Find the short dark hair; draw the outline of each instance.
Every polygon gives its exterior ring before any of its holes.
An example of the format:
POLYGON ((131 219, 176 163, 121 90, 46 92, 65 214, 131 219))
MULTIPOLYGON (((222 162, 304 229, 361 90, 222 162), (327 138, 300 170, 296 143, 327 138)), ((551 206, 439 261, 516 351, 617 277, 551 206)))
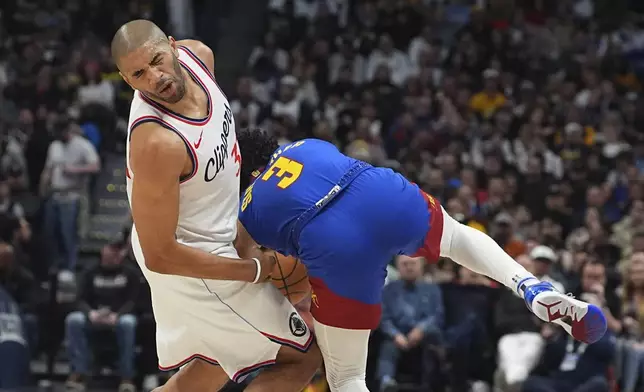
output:
POLYGON ((589 256, 587 260, 581 266, 579 270, 579 274, 582 275, 586 268, 590 266, 596 266, 598 265, 604 267, 606 270, 607 266, 606 263, 599 259, 597 254, 589 254, 589 256))
POLYGON ((257 176, 252 173, 256 171, 262 172, 270 160, 271 156, 279 146, 276 139, 264 130, 259 128, 245 128, 237 132, 237 138, 242 159, 242 163, 240 175, 240 181, 241 191, 245 190, 257 176))

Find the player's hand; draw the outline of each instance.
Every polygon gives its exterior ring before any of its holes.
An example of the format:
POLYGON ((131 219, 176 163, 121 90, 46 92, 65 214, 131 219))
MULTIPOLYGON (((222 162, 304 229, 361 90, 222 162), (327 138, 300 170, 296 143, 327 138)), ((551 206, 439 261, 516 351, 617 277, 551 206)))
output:
POLYGON ((399 349, 403 350, 407 350, 409 346, 409 343, 406 337, 402 334, 399 334, 394 337, 394 342, 399 349))
POLYGON ((272 272, 277 262, 277 259, 274 251, 265 250, 257 255, 257 258, 260 262, 260 273, 259 271, 260 277, 257 283, 263 282, 270 278, 272 272))
POLYGON ((410 348, 417 346, 423 339, 424 337, 424 333, 422 329, 417 327, 413 329, 412 329, 407 336, 408 344, 410 348))
POLYGON ((89 321, 94 324, 100 323, 102 318, 102 314, 100 311, 96 310, 90 310, 88 314, 89 321))
POLYGON ((544 324, 541 329, 541 336, 545 339, 547 340, 553 337, 556 333, 557 332, 554 325, 550 324, 544 324))
POLYGON ((104 319, 105 323, 112 326, 116 325, 116 324, 118 320, 118 314, 111 312, 105 316, 104 319))

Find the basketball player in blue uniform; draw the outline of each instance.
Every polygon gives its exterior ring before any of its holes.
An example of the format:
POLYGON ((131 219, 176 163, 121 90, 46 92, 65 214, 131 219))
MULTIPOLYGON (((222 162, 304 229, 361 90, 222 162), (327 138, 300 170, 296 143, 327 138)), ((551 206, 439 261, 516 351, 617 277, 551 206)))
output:
POLYGON ((597 341, 606 331, 606 321, 600 309, 556 291, 550 283, 540 281, 511 258, 487 235, 457 222, 446 213, 436 200, 400 175, 389 169, 375 167, 344 155, 332 144, 317 139, 305 139, 278 148, 276 141, 259 129, 238 131, 238 140, 242 156, 242 181, 249 179, 241 201, 239 219, 252 238, 260 245, 300 259, 307 267, 312 290, 312 312, 317 340, 323 354, 329 383, 333 392, 368 391, 365 384, 367 349, 370 330, 377 328, 381 314, 381 293, 386 275, 386 266, 393 257, 400 254, 422 256, 433 263, 440 257, 448 257, 467 268, 501 282, 524 298, 528 307, 542 320, 559 324, 576 339, 589 343, 597 341))

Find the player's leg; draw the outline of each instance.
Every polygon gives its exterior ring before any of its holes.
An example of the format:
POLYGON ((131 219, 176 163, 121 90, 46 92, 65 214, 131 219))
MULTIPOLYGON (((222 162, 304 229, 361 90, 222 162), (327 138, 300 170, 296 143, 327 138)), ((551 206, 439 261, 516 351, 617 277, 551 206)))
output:
POLYGON ((217 392, 230 380, 222 368, 218 366, 199 359, 194 359, 182 367, 180 371, 175 374, 161 387, 154 390, 158 392, 178 392, 189 391, 212 392, 217 392))
POLYGON ((432 212, 442 216, 442 235, 440 239, 440 255, 449 258, 473 271, 487 276, 503 284, 518 293, 525 299, 528 306, 538 317, 545 321, 557 323, 576 339, 592 344, 603 336, 607 327, 606 320, 601 310, 597 306, 577 300, 572 297, 559 292, 549 282, 541 282, 507 254, 492 238, 477 230, 459 223, 448 215, 442 208, 438 206, 439 210, 432 212))
MULTIPOLYGON (((315 260, 312 264, 323 266, 323 272, 313 267, 308 271, 312 289, 311 311, 317 341, 323 356, 327 382, 331 392, 361 392, 368 391, 365 380, 369 337, 372 330, 378 327, 381 314, 381 291, 384 284, 385 274, 381 271, 389 258, 378 253, 377 246, 366 247, 359 238, 355 238, 354 246, 338 240, 334 242, 342 252, 335 252, 328 245, 327 238, 321 238, 319 243, 325 245, 321 255, 326 255, 315 260), (353 252, 362 248, 364 252, 353 252)), ((310 247, 306 247, 310 256, 312 252, 310 247)))
POLYGON ((365 379, 369 337, 370 331, 378 327, 381 315, 381 296, 386 274, 386 265, 400 249, 392 243, 392 231, 399 229, 384 224, 382 216, 395 215, 387 209, 391 201, 388 195, 375 197, 384 188, 379 186, 377 173, 365 172, 355 179, 351 186, 337 197, 332 204, 323 210, 303 228, 299 236, 300 257, 307 267, 312 290, 311 307, 317 340, 324 359, 327 381, 332 392, 368 392, 365 379))
POLYGON ((208 294, 201 298, 198 290, 192 291, 194 297, 189 306, 175 307, 156 312, 157 324, 157 345, 160 367, 164 370, 182 368, 161 391, 168 392, 212 389, 217 390, 229 379, 235 382, 240 382, 259 369, 267 373, 256 378, 247 391, 271 391, 300 392, 312 378, 321 363, 321 356, 310 331, 284 296, 270 283, 254 285, 237 282, 207 281, 200 286, 208 294))
MULTIPOLYGON (((245 390, 252 392, 294 391, 298 392, 305 388, 321 365, 321 355, 310 330, 296 310, 280 292, 271 283, 252 285, 252 287, 221 300, 235 310, 236 314, 255 330, 258 335, 266 341, 264 353, 256 352, 252 359, 248 355, 238 354, 247 357, 244 362, 226 363, 220 361, 231 379, 236 382, 241 381, 255 369, 261 367, 262 371, 249 385, 245 390)), ((241 338, 230 342, 231 348, 243 352, 250 345, 241 338)), ((213 293, 217 291, 217 287, 209 282, 208 285, 213 293)))
POLYGON ((333 327, 322 324, 314 320, 314 325, 317 341, 323 356, 329 385, 332 392, 368 392, 365 380, 369 337, 371 330, 355 330, 333 327))
MULTIPOLYGON (((255 389, 266 383, 272 387, 263 390, 291 392, 299 392, 313 376, 320 362, 320 355, 311 332, 285 297, 270 283, 259 284, 231 281, 192 280, 179 283, 162 275, 153 275, 154 281, 150 286, 175 284, 174 290, 153 291, 152 300, 156 323, 157 354, 161 371, 177 369, 197 358, 212 364, 218 364, 221 368, 195 363, 180 372, 167 388, 179 388, 183 391, 202 390, 198 385, 201 380, 213 379, 213 388, 220 385, 221 370, 232 380, 238 383, 257 370, 276 365, 271 374, 282 372, 283 378, 276 376, 277 381, 254 381, 255 389), (297 350, 298 355, 288 349, 280 350, 284 345, 297 350), (195 388, 183 387, 183 383, 196 384, 195 388)), ((136 260, 143 260, 142 250, 133 244, 136 260)))
POLYGON ((385 279, 370 273, 348 273, 342 268, 332 268, 328 269, 324 279, 317 277, 310 277, 313 296, 311 310, 317 342, 323 355, 327 381, 331 392, 359 392, 368 391, 365 380, 369 337, 372 330, 378 327, 381 312, 380 293, 385 279), (356 292, 347 281, 355 282, 359 288, 356 292), (357 283, 366 281, 371 282, 368 286, 357 283))
POLYGON ((296 391, 301 391, 306 387, 322 364, 322 358, 317 344, 313 341, 307 353, 305 353, 287 346, 282 346, 277 354, 275 365, 265 369, 249 384, 245 391, 250 392, 296 391))

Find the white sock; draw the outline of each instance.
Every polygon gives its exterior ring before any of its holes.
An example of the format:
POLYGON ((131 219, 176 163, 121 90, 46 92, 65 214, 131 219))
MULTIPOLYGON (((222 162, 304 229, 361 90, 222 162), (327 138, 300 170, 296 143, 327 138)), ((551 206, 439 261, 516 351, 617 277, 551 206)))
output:
POLYGON ((518 293, 523 297, 523 292, 527 286, 540 282, 537 278, 514 260, 490 237, 479 231, 456 221, 443 210, 444 224, 440 247, 441 256, 450 258, 455 262, 477 273, 485 275, 503 284, 507 287, 518 293))

